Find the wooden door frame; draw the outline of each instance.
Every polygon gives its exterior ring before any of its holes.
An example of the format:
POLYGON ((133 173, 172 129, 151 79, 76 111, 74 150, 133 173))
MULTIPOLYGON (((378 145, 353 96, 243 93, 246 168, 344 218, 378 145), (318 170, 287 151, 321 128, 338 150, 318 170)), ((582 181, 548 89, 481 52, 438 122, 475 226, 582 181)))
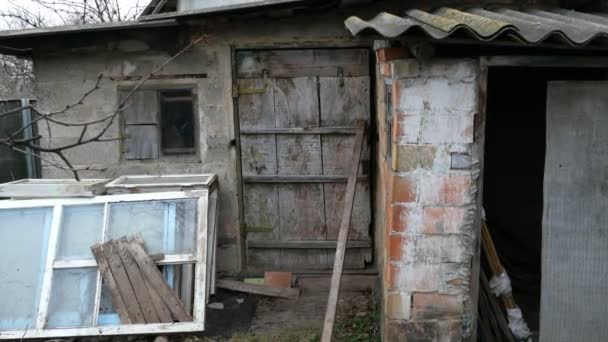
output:
MULTIPOLYGON (((240 128, 240 121, 238 99, 238 94, 234 94, 238 87, 237 53, 241 51, 252 50, 295 50, 300 49, 304 50, 325 49, 333 50, 350 49, 364 49, 368 51, 370 55, 368 69, 369 67, 370 87, 370 131, 374 133, 376 129, 374 119, 376 115, 376 107, 374 102, 376 95, 376 75, 375 60, 372 56, 373 50, 373 39, 362 44, 344 41, 345 42, 334 42, 330 44, 314 43, 285 43, 276 45, 270 44, 242 44, 230 46, 232 87, 234 137, 231 143, 235 146, 235 159, 238 205, 238 232, 237 236, 239 267, 240 273, 247 273, 248 269, 247 260, 247 233, 245 225, 244 204, 244 197, 241 153, 240 128)), ((375 214, 373 208, 375 190, 373 181, 375 176, 374 167, 375 158, 370 157, 370 172, 369 176, 371 215, 371 220, 370 227, 374 228, 375 214)), ((372 254, 372 259, 375 260, 376 256, 375 242, 374 238, 376 234, 370 233, 372 254)), ((373 156, 377 148, 374 137, 370 137, 370 154, 373 156)))

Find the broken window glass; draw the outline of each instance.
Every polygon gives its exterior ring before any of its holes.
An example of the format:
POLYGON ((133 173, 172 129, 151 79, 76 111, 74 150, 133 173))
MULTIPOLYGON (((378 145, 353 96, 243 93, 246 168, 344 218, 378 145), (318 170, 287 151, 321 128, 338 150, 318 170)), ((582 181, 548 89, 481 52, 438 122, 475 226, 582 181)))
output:
POLYGON ((76 269, 61 269, 53 271, 53 282, 49 306, 47 327, 52 328, 62 328, 83 327, 92 326, 95 306, 95 292, 97 285, 97 268, 78 268, 76 269))

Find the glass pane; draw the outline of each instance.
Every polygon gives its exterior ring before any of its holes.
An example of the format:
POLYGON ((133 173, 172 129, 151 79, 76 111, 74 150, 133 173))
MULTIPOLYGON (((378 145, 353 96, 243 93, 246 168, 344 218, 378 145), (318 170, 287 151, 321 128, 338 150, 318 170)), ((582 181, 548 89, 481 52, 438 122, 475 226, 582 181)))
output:
POLYGON ((48 314, 47 328, 89 327, 93 325, 93 315, 95 307, 95 294, 97 279, 97 268, 87 268, 85 269, 67 269, 55 270, 53 276, 53 282, 48 314))
POLYGON ((112 300, 111 293, 105 282, 102 281, 102 285, 98 319, 97 326, 112 325, 120 325, 120 318, 115 309, 113 305, 112 300))
POLYGON ((6 209, 0 210, 0 239, 2 246, 0 253, 0 329, 4 330, 13 329, 31 329, 35 327, 35 320, 46 260, 47 244, 51 221, 52 208, 37 208, 35 209, 6 209))
POLYGON ((163 152, 167 154, 194 153, 195 143, 195 128, 193 107, 192 90, 169 90, 160 92, 161 96, 161 140, 163 152))
POLYGON ((142 202, 127 202, 110 204, 108 235, 108 239, 115 239, 139 233, 143 236, 147 252, 151 254, 159 253, 170 254, 191 254, 195 252, 197 217, 197 199, 192 199, 179 200, 152 201, 142 202))
POLYGON ((63 212, 57 251, 56 259, 60 260, 71 259, 94 259, 90 250, 90 246, 100 241, 103 225, 104 205, 103 205, 82 206, 64 207, 63 212))

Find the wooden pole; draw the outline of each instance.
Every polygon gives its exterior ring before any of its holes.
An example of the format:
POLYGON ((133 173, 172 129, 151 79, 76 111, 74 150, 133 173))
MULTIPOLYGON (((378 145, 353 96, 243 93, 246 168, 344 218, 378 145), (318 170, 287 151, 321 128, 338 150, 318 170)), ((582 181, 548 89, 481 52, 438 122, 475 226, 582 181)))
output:
POLYGON ((359 121, 356 126, 356 133, 353 148, 350 171, 345 193, 343 214, 339 232, 330 290, 321 341, 324 342, 331 342, 341 282, 343 268, 345 256, 354 201, 360 162, 365 133, 365 122, 359 121))

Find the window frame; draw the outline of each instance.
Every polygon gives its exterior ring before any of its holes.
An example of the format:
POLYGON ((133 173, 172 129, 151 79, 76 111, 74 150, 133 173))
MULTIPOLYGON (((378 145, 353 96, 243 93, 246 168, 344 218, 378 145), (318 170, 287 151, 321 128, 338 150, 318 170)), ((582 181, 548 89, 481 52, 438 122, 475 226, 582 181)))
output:
POLYGON ((205 311, 209 290, 208 264, 211 260, 208 254, 209 244, 208 234, 216 229, 209 229, 209 222, 214 225, 216 221, 209 215, 215 215, 208 209, 210 203, 215 201, 216 191, 208 189, 154 193, 113 195, 73 199, 58 199, 49 204, 49 199, 39 200, 0 201, 0 209, 52 208, 52 212, 50 229, 41 290, 38 304, 36 310, 35 327, 24 330, 0 330, 0 340, 31 338, 54 338, 75 336, 94 336, 190 332, 205 331, 205 311), (93 323, 91 327, 64 328, 46 328, 54 274, 54 270, 98 267, 95 259, 55 260, 58 244, 63 212, 65 207, 83 206, 104 204, 104 219, 102 229, 102 242, 108 229, 110 204, 118 203, 163 200, 179 200, 182 199, 197 199, 197 234, 194 253, 186 254, 165 255, 164 259, 157 261, 157 265, 195 264, 192 314, 193 322, 157 323, 101 326, 97 325, 101 295, 101 287, 102 277, 97 269, 93 323))
MULTIPOLYGON (((156 92, 157 117, 156 124, 147 123, 137 124, 127 123, 122 112, 119 116, 120 130, 122 138, 120 154, 122 160, 129 161, 139 161, 169 159, 176 159, 174 158, 187 159, 196 162, 200 160, 200 121, 198 97, 198 85, 191 82, 180 82, 172 83, 152 82, 139 88, 136 93, 140 91, 152 91, 156 92), (162 110, 160 93, 163 91, 171 91, 174 90, 191 90, 194 137, 194 146, 192 149, 188 148, 186 152, 168 153, 164 153, 162 145, 162 110), (127 158, 126 155, 128 146, 127 139, 128 138, 127 129, 130 126, 155 126, 158 138, 158 158, 127 158)), ((121 102, 121 93, 130 91, 136 86, 131 82, 125 82, 117 86, 117 108, 121 102)))

